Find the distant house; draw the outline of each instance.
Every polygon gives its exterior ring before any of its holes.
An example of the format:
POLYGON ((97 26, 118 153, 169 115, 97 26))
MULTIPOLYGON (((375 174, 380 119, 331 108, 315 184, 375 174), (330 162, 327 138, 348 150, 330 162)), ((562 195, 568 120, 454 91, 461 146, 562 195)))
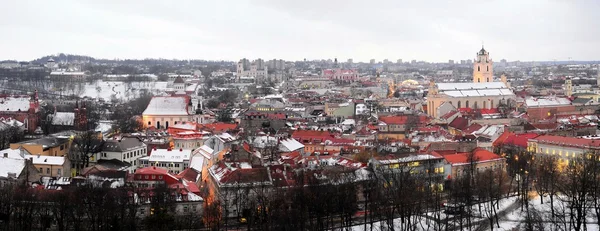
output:
POLYGON ((85 72, 71 71, 54 71, 50 73, 50 79, 55 80, 77 81, 80 81, 85 80, 86 76, 87 76, 85 72))
POLYGON ((40 175, 37 169, 33 165, 31 160, 25 158, 28 153, 25 149, 6 149, 0 151, 0 187, 8 184, 12 184, 31 183, 40 180, 40 175))
POLYGON ((54 114, 49 116, 51 121, 51 127, 49 128, 49 132, 54 133, 67 130, 87 130, 87 110, 84 102, 80 107, 77 101, 75 107, 74 112, 54 112, 54 114))
POLYGON ((40 120, 39 115, 40 104, 38 100, 37 91, 31 96, 27 95, 6 95, 0 96, 0 118, 9 119, 14 119, 22 123, 24 127, 28 133, 32 133, 38 128, 40 120))
POLYGON ((133 174, 132 183, 140 190, 136 192, 135 198, 140 205, 139 209, 136 215, 139 217, 145 217, 152 214, 151 202, 154 195, 152 190, 160 185, 164 185, 173 191, 171 194, 175 202, 175 214, 180 215, 190 215, 193 217, 198 217, 202 215, 204 200, 200 195, 199 197, 200 191, 196 184, 185 179, 186 177, 171 174, 167 169, 154 166, 139 169, 133 174))
POLYGON ((404 139, 407 132, 411 132, 407 130, 414 129, 422 125, 427 123, 428 119, 424 116, 416 115, 403 115, 399 116, 385 116, 379 117, 378 130, 379 128, 378 137, 380 139, 387 139, 385 138, 394 139, 404 139))
POLYGON ((264 167, 253 168, 250 164, 245 162, 237 163, 231 163, 223 161, 219 161, 209 169, 210 178, 207 185, 209 193, 209 200, 229 201, 233 203, 222 204, 223 208, 229 211, 225 216, 230 217, 242 217, 251 207, 249 204, 250 199, 258 195, 258 190, 251 190, 257 188, 264 188, 264 190, 271 190, 273 186, 268 168, 264 167))

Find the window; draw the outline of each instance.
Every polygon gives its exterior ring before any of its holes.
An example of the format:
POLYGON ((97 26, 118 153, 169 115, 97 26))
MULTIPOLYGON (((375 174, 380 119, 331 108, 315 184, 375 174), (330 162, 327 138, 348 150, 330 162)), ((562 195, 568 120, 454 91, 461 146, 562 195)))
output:
POLYGON ((156 175, 152 175, 152 179, 156 179, 156 175))
POLYGON ((140 210, 140 214, 143 215, 145 214, 145 208, 141 208, 140 210))
POLYGON ((161 175, 160 174, 158 178, 160 179, 163 179, 163 176, 161 175))
POLYGON ((64 145, 61 145, 60 148, 61 151, 64 150, 64 145))
POLYGON ((480 67, 478 66, 477 68, 479 69, 476 71, 480 71, 480 67))
POLYGON ((50 168, 47 168, 47 172, 46 170, 47 174, 50 174, 50 168))
POLYGON ((144 179, 145 177, 145 179, 149 179, 148 175, 145 175, 144 179))
POLYGON ((148 121, 148 125, 150 126, 151 125, 151 121, 148 121))
POLYGON ((188 206, 186 206, 188 205, 184 206, 183 210, 184 210, 185 213, 189 212, 188 206))
POLYGON ((57 175, 60 176, 62 175, 62 171, 61 170, 63 169, 57 169, 57 175))
POLYGON ((39 171, 41 173, 43 173, 43 168, 40 168, 39 171))

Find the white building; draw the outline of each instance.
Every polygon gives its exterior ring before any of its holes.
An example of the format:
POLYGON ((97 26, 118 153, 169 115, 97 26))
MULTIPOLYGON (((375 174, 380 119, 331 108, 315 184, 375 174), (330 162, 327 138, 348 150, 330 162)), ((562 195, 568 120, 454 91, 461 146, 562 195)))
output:
POLYGON ((77 72, 59 71, 52 71, 50 74, 50 79, 55 80, 84 80, 86 76, 85 72, 77 72))
POLYGON ((192 104, 189 96, 160 96, 158 97, 153 97, 146 109, 142 114, 144 127, 149 127, 153 126, 160 129, 168 128, 170 124, 171 126, 182 122, 193 121, 198 122, 194 116, 192 104))
POLYGON ((268 67, 264 65, 264 61, 261 59, 254 60, 251 64, 247 59, 243 59, 238 62, 237 67, 236 73, 238 78, 238 82, 240 77, 250 77, 254 78, 257 83, 267 80, 268 76, 268 67))
POLYGON ((138 163, 138 159, 147 156, 147 145, 138 138, 134 137, 125 137, 120 139, 106 140, 104 144, 103 148, 101 152, 97 154, 99 159, 111 160, 113 159, 128 163, 130 164, 130 167, 126 169, 119 169, 133 173, 137 169, 138 163))
POLYGON ((139 168, 151 166, 165 168, 171 173, 178 174, 190 166, 190 161, 192 154, 192 150, 186 149, 174 149, 176 150, 168 149, 152 149, 150 155, 139 159, 139 168))

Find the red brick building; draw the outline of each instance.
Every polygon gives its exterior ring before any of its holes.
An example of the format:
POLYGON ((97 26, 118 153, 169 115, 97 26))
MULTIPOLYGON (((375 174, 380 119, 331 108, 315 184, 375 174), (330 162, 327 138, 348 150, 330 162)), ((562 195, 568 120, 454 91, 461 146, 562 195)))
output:
POLYGON ((38 99, 37 89, 33 95, 0 95, 0 118, 8 119, 9 118, 15 119, 24 124, 24 127, 28 133, 33 133, 39 125, 40 119, 39 115, 39 111, 40 107, 38 99))

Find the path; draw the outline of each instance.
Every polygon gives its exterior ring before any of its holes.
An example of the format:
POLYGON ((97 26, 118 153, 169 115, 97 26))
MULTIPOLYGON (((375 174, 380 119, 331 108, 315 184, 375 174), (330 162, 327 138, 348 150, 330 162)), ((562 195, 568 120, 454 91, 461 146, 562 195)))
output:
MULTIPOLYGON (((498 212, 497 216, 499 221, 505 221, 505 217, 508 213, 520 208, 520 205, 519 200, 515 200, 515 202, 514 202, 503 210, 498 212)), ((472 229, 478 231, 488 230, 489 226, 490 226, 489 221, 490 220, 486 218, 473 224, 476 225, 476 229, 472 229)))

